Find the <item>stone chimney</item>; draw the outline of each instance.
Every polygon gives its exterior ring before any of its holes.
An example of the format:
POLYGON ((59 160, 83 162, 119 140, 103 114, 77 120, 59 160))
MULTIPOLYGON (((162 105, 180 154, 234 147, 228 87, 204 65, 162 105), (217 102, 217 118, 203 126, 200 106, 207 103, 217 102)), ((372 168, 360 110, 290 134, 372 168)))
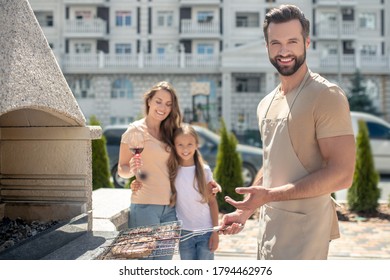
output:
POLYGON ((67 220, 81 214, 88 215, 88 230, 92 229, 92 165, 91 140, 101 138, 101 127, 86 127, 86 121, 59 67, 55 58, 27 0, 0 0, 0 146, 0 219, 4 216, 11 218, 19 217, 26 220, 67 220))

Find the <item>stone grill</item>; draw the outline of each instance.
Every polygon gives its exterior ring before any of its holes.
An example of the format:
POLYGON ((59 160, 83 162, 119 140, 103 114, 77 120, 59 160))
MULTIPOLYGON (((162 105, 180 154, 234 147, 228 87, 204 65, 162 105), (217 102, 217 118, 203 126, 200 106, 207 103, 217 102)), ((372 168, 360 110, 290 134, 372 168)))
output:
MULTIPOLYGON (((87 126, 85 118, 62 73, 28 2, 24 0, 9 1, 0 0, 0 148, 0 218, 22 219, 28 222, 35 221, 59 221, 64 225, 77 219, 79 231, 90 231, 92 227, 92 167, 91 140, 101 138, 101 128, 87 126)), ((30 259, 27 255, 22 258, 30 259)))

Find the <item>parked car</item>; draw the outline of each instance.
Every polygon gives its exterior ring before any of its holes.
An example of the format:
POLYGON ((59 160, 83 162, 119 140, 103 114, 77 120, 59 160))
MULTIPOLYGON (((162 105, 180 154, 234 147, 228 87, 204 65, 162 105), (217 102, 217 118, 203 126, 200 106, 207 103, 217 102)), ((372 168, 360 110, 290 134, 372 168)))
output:
POLYGON ((360 112, 351 112, 352 123, 355 136, 357 135, 358 131, 358 121, 361 120, 365 121, 369 132, 370 144, 372 152, 374 163, 376 170, 381 174, 390 174, 390 124, 381 118, 371 114, 360 112))
MULTIPOLYGON (((119 150, 121 136, 127 128, 127 125, 118 125, 114 126, 109 126, 105 128, 103 133, 107 142, 107 150, 110 162, 110 167, 111 173, 115 187, 119 188, 123 188, 127 181, 119 176, 117 170, 118 166, 119 150)), ((238 144, 237 146, 237 150, 240 154, 242 158, 242 171, 244 182, 244 186, 250 186, 252 183, 258 171, 262 165, 262 149, 255 147, 238 144)), ((218 135, 206 128, 194 125, 194 127, 199 135, 200 139, 200 151, 205 160, 213 170, 216 164, 216 157, 220 140, 218 135)))

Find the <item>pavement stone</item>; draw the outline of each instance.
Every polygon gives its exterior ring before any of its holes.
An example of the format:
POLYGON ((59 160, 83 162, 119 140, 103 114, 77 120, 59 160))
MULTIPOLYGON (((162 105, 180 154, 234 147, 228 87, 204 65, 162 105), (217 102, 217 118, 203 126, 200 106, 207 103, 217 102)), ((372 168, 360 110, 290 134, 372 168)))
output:
MULTIPOLYGON (((363 222, 347 222, 339 221, 340 231, 341 238, 332 241, 330 245, 328 259, 390 259, 390 222, 377 223, 363 222)), ((219 247, 215 255, 215 259, 225 259, 228 255, 235 258, 256 259, 257 245, 256 241, 258 229, 258 222, 254 220, 248 220, 243 231, 236 235, 225 236, 221 234, 219 247)))

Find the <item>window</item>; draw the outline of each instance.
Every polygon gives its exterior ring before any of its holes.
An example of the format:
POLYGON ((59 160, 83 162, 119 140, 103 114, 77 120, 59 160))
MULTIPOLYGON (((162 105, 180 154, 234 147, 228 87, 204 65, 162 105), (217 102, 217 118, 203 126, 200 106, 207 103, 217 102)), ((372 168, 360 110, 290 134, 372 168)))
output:
POLYGON ((94 98, 95 96, 91 89, 91 83, 90 79, 86 78, 81 78, 70 82, 69 85, 75 97, 78 98, 85 99, 90 98, 94 98))
POLYGON ((132 25, 132 21, 131 12, 129 11, 117 11, 116 14, 116 26, 130 26, 132 25))
POLYGON ((211 11, 201 11, 197 13, 197 19, 198 23, 208 23, 212 22, 214 17, 214 13, 211 11))
POLYGON ((75 43, 74 48, 75 46, 75 53, 92 53, 92 44, 90 43, 75 43))
POLYGON ((343 54, 354 54, 355 52, 354 45, 353 41, 343 41, 343 54))
POLYGON ((118 43, 120 44, 115 44, 115 53, 118 54, 131 54, 131 49, 132 51, 131 44, 118 43))
POLYGON ((111 98, 116 99, 129 99, 133 98, 133 89, 132 85, 130 81, 124 78, 122 78, 114 81, 112 87, 111 98))
POLYGON ((157 44, 156 45, 156 53, 160 55, 175 53, 176 51, 176 49, 175 44, 169 43, 159 43, 157 44))
POLYGON ((161 46, 157 46, 156 51, 156 53, 160 55, 164 55, 166 51, 166 50, 165 46, 159 45, 161 46))
POLYGON ((333 23, 337 22, 337 13, 331 12, 322 12, 320 15, 320 22, 328 23, 329 22, 333 23))
POLYGON ((34 12, 37 19, 41 27, 52 27, 54 26, 53 17, 53 12, 47 11, 37 11, 35 12, 34 12))
POLYGON ((354 12, 353 8, 342 8, 341 13, 342 11, 342 20, 345 21, 354 21, 354 12))
POLYGON ((158 11, 157 14, 157 25, 160 27, 172 27, 173 25, 173 12, 171 11, 158 11))
POLYGON ((376 28, 375 13, 363 13, 359 15, 359 27, 363 29, 373 30, 376 28))
POLYGON ((258 77, 237 77, 235 81, 236 87, 236 91, 239 92, 260 92, 260 78, 258 77))
POLYGON ((162 56, 163 55, 165 54, 173 51, 172 46, 168 44, 164 43, 158 43, 160 44, 156 44, 156 53, 162 56))
POLYGON ((390 130, 389 128, 377 123, 369 122, 367 122, 367 127, 369 131, 370 140, 371 139, 381 139, 385 140, 390 139, 390 130))
POLYGON ((337 55, 338 51, 338 47, 337 44, 334 44, 330 43, 325 45, 324 46, 324 53, 323 51, 324 56, 331 55, 337 55))
POLYGON ((363 55, 367 55, 374 56, 377 54, 377 47, 376 45, 364 44, 361 47, 361 51, 359 52, 363 55))
POLYGON ((86 11, 80 10, 82 11, 75 11, 75 18, 78 19, 92 19, 92 12, 90 11, 86 11))
POLYGON ((254 12, 252 13, 247 13, 240 12, 236 13, 236 27, 258 27, 260 26, 259 17, 259 13, 254 12))
POLYGON ((197 54, 204 55, 212 55, 214 52, 214 46, 211 44, 198 44, 197 47, 197 54))

